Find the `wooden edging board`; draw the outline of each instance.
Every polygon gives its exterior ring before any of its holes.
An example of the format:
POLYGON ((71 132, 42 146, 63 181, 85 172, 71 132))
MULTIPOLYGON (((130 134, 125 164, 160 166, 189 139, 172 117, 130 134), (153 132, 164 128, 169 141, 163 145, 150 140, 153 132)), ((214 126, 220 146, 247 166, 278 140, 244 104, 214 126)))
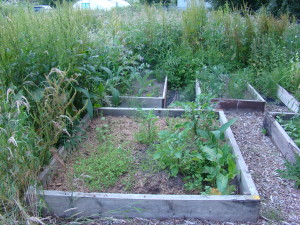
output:
MULTIPOLYGON (((212 100, 210 101, 216 103, 215 109, 220 109, 227 112, 264 112, 266 102, 260 94, 255 90, 253 86, 248 83, 247 84, 247 92, 253 99, 254 100, 236 99, 215 98, 210 99, 212 100)), ((196 79, 196 95, 202 94, 201 93, 200 82, 196 79)))
MULTIPOLYGON (((120 96, 121 104, 119 107, 131 107, 132 104, 134 107, 153 108, 166 108, 167 94, 167 87, 168 79, 169 78, 165 77, 163 89, 162 96, 156 97, 146 97, 126 96, 120 96)), ((111 99, 112 97, 113 96, 108 96, 105 98, 111 99)))
POLYGON ((271 138, 272 140, 281 152, 285 158, 287 160, 291 162, 295 162, 295 154, 296 154, 300 155, 300 150, 298 146, 295 143, 289 136, 280 124, 276 121, 275 117, 279 115, 280 115, 285 119, 289 119, 295 115, 297 114, 295 113, 291 113, 273 112, 269 112, 265 114, 263 125, 264 123, 264 128, 266 129, 268 134, 271 138))
MULTIPOLYGON (((225 221, 257 221, 259 215, 260 205, 260 198, 258 193, 232 132, 230 128, 224 133, 232 147, 236 160, 236 164, 239 171, 237 178, 239 195, 166 195, 144 194, 123 194, 101 193, 93 193, 71 192, 47 190, 36 191, 28 190, 27 195, 28 199, 37 199, 31 196, 36 193, 39 197, 43 198, 47 206, 45 213, 47 215, 55 215, 60 217, 81 216, 88 216, 95 217, 99 216, 108 217, 112 216, 122 218, 138 217, 147 218, 156 218, 160 219, 169 218, 198 218, 210 220, 225 221)), ((138 109, 128 108, 118 108, 104 107, 96 110, 98 115, 109 116, 129 116, 136 115, 138 109)), ((154 114, 161 116, 179 116, 184 113, 184 109, 154 109, 144 108, 143 110, 148 111, 153 110, 154 114)), ((227 122, 224 112, 218 111, 220 123, 223 124, 227 122)))
POLYGON ((277 93, 277 97, 292 111, 296 113, 300 112, 299 110, 300 108, 300 102, 296 100, 296 98, 292 95, 289 92, 279 85, 278 86, 277 93))

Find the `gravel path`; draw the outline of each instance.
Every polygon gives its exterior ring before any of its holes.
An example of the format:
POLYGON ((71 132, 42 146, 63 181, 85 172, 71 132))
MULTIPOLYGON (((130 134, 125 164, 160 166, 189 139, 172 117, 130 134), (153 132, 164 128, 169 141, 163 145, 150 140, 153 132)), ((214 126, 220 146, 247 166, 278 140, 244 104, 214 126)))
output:
MULTIPOLYGON (((255 223, 247 223, 215 222, 211 221, 178 219, 160 220, 151 220, 139 218, 131 219, 124 219, 104 218, 97 220, 74 223, 75 222, 61 221, 52 220, 52 224, 86 224, 90 225, 97 224, 150 224, 165 225, 178 224, 182 225, 205 224, 227 225, 242 224, 255 224, 259 225, 264 224, 300 224, 300 190, 294 189, 294 183, 290 181, 281 178, 276 171, 278 169, 284 169, 284 160, 278 149, 274 146, 269 137, 264 135, 264 131, 262 126, 263 122, 263 113, 256 113, 230 114, 226 114, 228 119, 233 118, 237 118, 236 123, 232 126, 232 130, 243 154, 244 159, 248 167, 262 200, 262 205, 259 222, 255 223)), ((288 111, 283 108, 271 106, 266 108, 273 111, 275 107, 277 111, 288 111)))
POLYGON ((300 190, 295 190, 293 182, 281 178, 276 171, 278 169, 285 169, 284 160, 279 150, 274 146, 269 137, 265 136, 262 128, 263 118, 263 113, 246 114, 227 114, 228 119, 233 118, 238 118, 237 122, 232 126, 232 130, 243 154, 244 159, 248 167, 262 200, 261 218, 265 218, 257 224, 263 224, 270 221, 272 225, 281 221, 281 224, 300 224, 300 190))

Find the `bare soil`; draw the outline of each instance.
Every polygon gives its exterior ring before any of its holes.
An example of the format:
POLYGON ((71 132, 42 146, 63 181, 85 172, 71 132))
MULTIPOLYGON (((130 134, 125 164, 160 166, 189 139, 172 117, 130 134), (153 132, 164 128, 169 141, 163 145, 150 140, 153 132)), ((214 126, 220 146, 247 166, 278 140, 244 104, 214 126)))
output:
MULTIPOLYGON (((81 144, 76 152, 66 162, 64 167, 59 168, 51 183, 48 184, 47 189, 65 191, 91 192, 120 193, 153 194, 198 194, 184 190, 184 183, 181 176, 174 177, 170 177, 167 171, 159 171, 153 168, 153 163, 152 156, 148 154, 150 150, 148 145, 138 143, 133 135, 139 130, 139 123, 135 119, 126 117, 105 117, 105 119, 100 117, 92 120, 92 121, 88 129, 87 138, 84 143, 81 144), (133 166, 134 170, 121 176, 118 182, 113 187, 107 188, 100 188, 97 190, 91 190, 85 183, 83 177, 76 177, 74 171, 75 160, 79 157, 89 157, 91 151, 97 148, 98 145, 102 145, 98 141, 96 128, 105 126, 109 128, 109 133, 113 135, 114 146, 122 145, 127 149, 131 149, 134 160, 133 166)), ((161 129, 165 129, 167 127, 165 118, 160 118, 155 124, 161 129)))

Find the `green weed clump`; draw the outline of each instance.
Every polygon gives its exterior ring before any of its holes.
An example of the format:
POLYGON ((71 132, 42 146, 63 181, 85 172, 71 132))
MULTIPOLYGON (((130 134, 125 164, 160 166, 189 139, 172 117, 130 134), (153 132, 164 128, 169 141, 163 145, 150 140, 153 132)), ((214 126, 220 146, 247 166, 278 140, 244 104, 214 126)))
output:
POLYGON ((120 176, 130 171, 131 168, 132 158, 130 150, 127 150, 120 146, 118 147, 114 146, 113 141, 111 136, 106 134, 107 127, 101 127, 103 128, 98 128, 97 133, 98 138, 101 145, 94 151, 92 151, 88 157, 77 160, 74 167, 75 176, 80 177, 84 180, 86 185, 92 190, 104 190, 115 185, 118 180, 119 180, 120 176))
POLYGON ((230 194, 234 191, 234 187, 229 182, 236 176, 237 172, 235 163, 229 146, 224 143, 224 133, 227 128, 234 123, 234 119, 219 127, 215 124, 216 115, 207 101, 208 98, 201 98, 201 104, 189 103, 181 105, 185 108, 186 113, 185 117, 187 121, 178 123, 170 130, 165 130, 158 133, 158 142, 155 146, 156 149, 152 157, 157 161, 162 169, 166 169, 170 171, 171 176, 176 176, 180 174, 184 176, 186 190, 192 190, 209 194, 230 194))

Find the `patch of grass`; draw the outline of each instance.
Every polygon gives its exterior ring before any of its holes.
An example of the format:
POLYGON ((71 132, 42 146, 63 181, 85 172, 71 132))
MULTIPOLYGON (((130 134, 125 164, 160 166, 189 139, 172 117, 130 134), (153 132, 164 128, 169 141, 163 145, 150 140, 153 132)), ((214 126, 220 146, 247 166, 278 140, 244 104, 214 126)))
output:
POLYGON ((87 186, 92 190, 102 190, 111 187, 116 184, 119 179, 119 177, 126 173, 130 170, 131 158, 131 152, 120 147, 118 148, 111 145, 107 146, 103 146, 99 147, 98 151, 94 152, 87 158, 77 160, 74 166, 74 171, 76 176, 82 176, 87 186))
POLYGON ((113 143, 111 135, 106 135, 105 128, 103 128, 104 132, 100 128, 97 135, 101 143, 97 149, 94 149, 88 157, 79 159, 75 163, 74 168, 74 172, 76 177, 82 177, 86 184, 92 191, 101 190, 114 186, 121 176, 125 174, 131 170, 132 158, 131 151, 124 148, 120 146, 116 148, 113 143))

